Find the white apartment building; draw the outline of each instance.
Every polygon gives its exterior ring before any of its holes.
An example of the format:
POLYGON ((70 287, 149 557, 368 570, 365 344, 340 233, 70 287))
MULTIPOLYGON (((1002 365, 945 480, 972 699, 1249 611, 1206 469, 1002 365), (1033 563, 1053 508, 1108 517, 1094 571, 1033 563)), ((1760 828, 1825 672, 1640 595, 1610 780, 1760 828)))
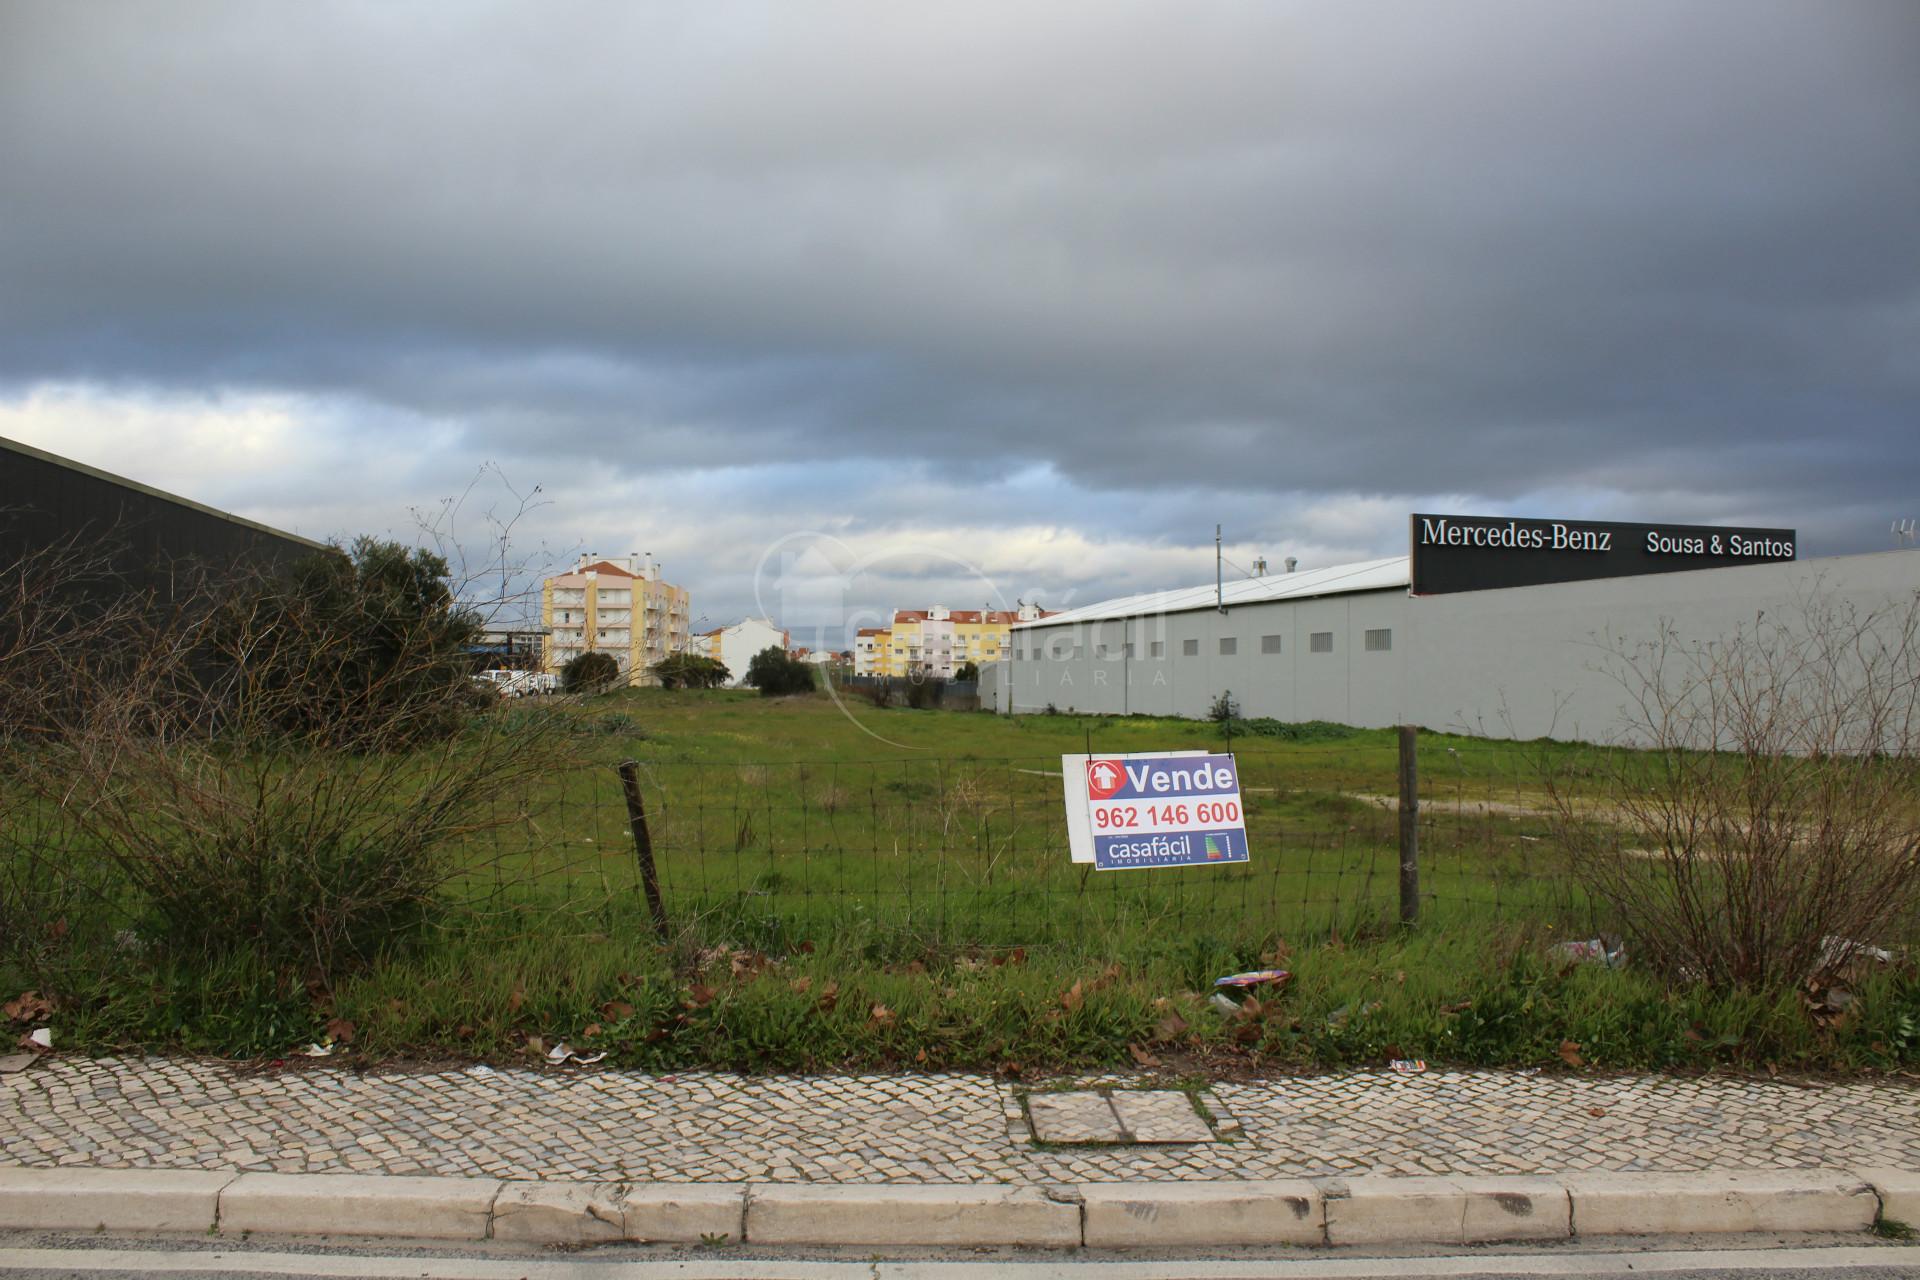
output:
POLYGON ((743 682, 753 657, 770 646, 786 651, 789 647, 789 635, 767 618, 747 618, 733 625, 713 630, 694 638, 692 652, 721 662, 728 670, 728 684, 738 686, 743 682))

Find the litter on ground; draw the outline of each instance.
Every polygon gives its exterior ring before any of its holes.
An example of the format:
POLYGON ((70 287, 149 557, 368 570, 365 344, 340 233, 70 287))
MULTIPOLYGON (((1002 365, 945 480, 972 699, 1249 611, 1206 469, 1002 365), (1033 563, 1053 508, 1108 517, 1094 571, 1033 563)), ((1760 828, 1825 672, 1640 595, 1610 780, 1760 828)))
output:
POLYGON ((1291 976, 1289 971, 1276 969, 1265 969, 1234 974, 1217 978, 1215 982, 1216 987, 1248 987, 1265 984, 1286 982, 1291 976))

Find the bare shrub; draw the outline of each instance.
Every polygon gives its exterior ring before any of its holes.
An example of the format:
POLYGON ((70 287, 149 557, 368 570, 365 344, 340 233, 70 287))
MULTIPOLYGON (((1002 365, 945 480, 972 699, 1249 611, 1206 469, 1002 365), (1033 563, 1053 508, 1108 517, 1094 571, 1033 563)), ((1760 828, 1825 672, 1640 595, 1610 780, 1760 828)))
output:
MULTIPOLYGON (((176 589, 167 605, 127 596, 93 610, 32 589, 8 598, 7 635, 58 637, 0 652, 0 685, 11 691, 0 741, 5 767, 4 801, 37 816, 39 825, 5 824, 0 850, 14 866, 52 851, 70 865, 72 878, 105 870, 145 934, 181 956, 250 951, 266 964, 328 976, 409 938, 440 904, 442 890, 484 858, 471 838, 519 815, 511 800, 562 763, 561 713, 507 715, 494 698, 475 699, 465 648, 474 631, 436 555, 365 542, 281 574, 244 569, 176 589), (58 725, 28 737, 34 706, 58 706, 58 725)), ((8 573, 45 577, 45 557, 31 553, 8 573)))
POLYGON ((1612 645, 1606 665, 1629 695, 1629 738, 1646 750, 1611 749, 1568 758, 1548 773, 1559 839, 1580 882, 1617 915, 1637 959, 1669 975, 1722 988, 1777 989, 1844 965, 1867 946, 1912 936, 1920 900, 1920 598, 1876 611, 1815 597, 1784 618, 1762 615, 1727 638, 1689 644, 1670 628, 1643 645, 1612 645))

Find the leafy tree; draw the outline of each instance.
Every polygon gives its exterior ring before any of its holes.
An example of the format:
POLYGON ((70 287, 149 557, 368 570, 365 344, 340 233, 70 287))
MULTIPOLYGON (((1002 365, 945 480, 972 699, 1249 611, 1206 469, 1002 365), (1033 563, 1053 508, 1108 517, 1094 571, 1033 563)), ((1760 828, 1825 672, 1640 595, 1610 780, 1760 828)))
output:
POLYGON ((581 654, 562 665, 561 672, 563 690, 568 693, 596 692, 608 688, 620 679, 620 671, 617 661, 608 652, 590 651, 581 654))
POLYGON ((210 632, 212 653, 199 666, 208 694, 222 705, 225 729, 243 736, 279 736, 353 750, 387 750, 447 737, 469 720, 477 705, 471 694, 469 650, 480 629, 480 619, 454 598, 447 562, 434 552, 362 536, 349 549, 331 548, 297 562, 285 576, 253 575, 223 589, 210 632))
POLYGON ((815 688, 814 673, 809 665, 791 655, 780 646, 768 646, 752 658, 744 682, 758 689, 763 696, 780 696, 809 692, 815 688))
POLYGON ((954 680, 962 682, 973 682, 979 680, 979 668, 976 662, 970 660, 961 665, 955 673, 954 680))
POLYGON ((650 669, 666 688, 712 689, 727 683, 730 673, 724 664, 714 659, 681 651, 652 665, 650 669))

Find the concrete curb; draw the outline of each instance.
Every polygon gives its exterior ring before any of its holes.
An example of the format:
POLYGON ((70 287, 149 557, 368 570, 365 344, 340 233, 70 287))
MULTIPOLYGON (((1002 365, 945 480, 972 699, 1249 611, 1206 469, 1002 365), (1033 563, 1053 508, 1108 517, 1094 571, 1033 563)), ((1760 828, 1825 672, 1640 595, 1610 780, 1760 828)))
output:
POLYGON ((971 1186, 768 1185, 749 1189, 744 1236, 749 1243, 793 1245, 919 1245, 1077 1247, 1082 1243, 1081 1204, 1035 1187, 971 1186))
POLYGON ((532 1244, 728 1242, 783 1245, 1148 1248, 1218 1246, 1474 1243, 1614 1235, 1865 1231, 1881 1219, 1920 1220, 1920 1171, 1787 1170, 1710 1173, 1585 1173, 1551 1177, 1369 1177, 1260 1181, 1110 1183, 1051 1188, 990 1185, 646 1184, 345 1175, 0 1167, 0 1229, 271 1234, 511 1241, 532 1244))

